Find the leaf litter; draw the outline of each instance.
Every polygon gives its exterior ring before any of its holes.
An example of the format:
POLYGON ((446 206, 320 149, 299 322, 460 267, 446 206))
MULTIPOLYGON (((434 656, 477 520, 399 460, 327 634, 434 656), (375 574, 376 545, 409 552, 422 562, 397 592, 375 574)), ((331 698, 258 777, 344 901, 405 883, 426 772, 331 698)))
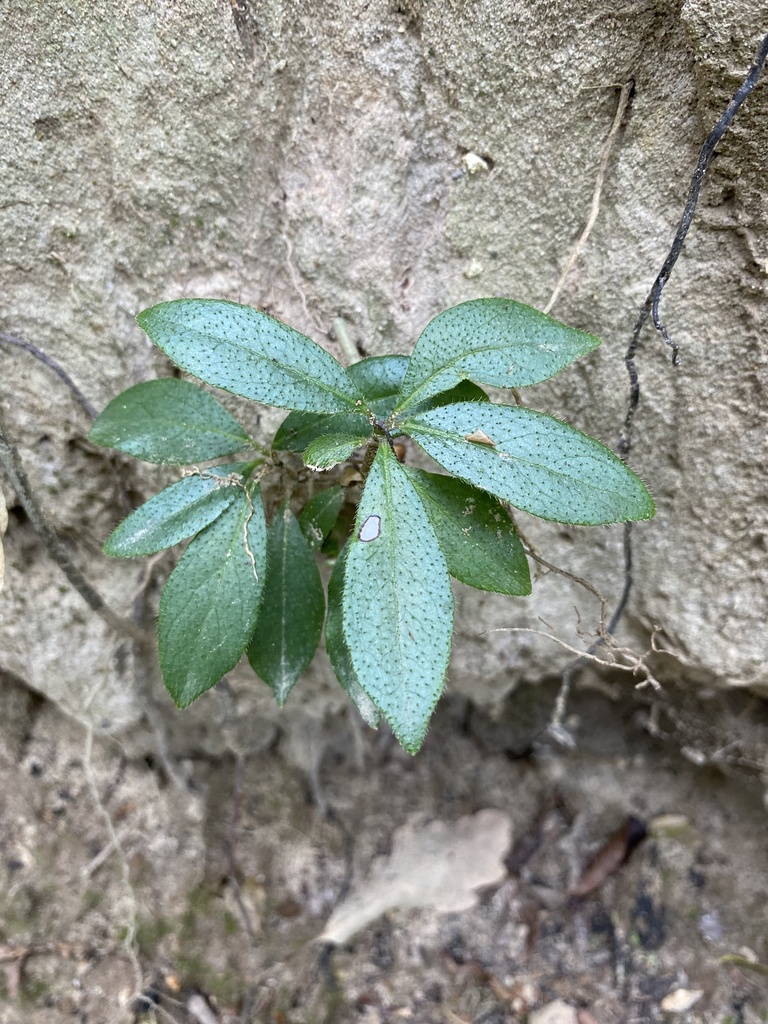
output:
POLYGON ((339 945, 346 943, 358 932, 390 910, 427 907, 442 913, 466 911, 477 904, 479 888, 500 883, 508 874, 503 861, 512 840, 512 825, 510 816, 499 810, 485 809, 451 823, 436 820, 424 825, 409 823, 394 831, 390 855, 374 859, 365 879, 359 881, 345 900, 335 908, 317 941, 339 945))

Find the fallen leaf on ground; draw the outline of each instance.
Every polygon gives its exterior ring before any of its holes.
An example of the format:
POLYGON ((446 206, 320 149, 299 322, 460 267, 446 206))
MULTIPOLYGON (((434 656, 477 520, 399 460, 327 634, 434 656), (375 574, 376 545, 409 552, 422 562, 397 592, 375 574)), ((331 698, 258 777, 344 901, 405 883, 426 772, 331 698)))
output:
POLYGON ((652 818, 648 825, 648 833, 655 838, 677 838, 684 834, 690 829, 691 825, 690 819, 686 815, 674 813, 669 813, 656 816, 652 818))
POLYGON ((509 816, 500 811, 488 809, 450 823, 434 821, 424 826, 408 824, 394 831, 391 855, 373 860, 367 879, 357 884, 348 897, 334 910, 317 941, 342 945, 360 930, 386 912, 396 908, 429 907, 442 912, 456 912, 469 909, 477 903, 476 889, 499 882, 507 875, 503 860, 511 841, 511 822, 509 816))
POLYGON ((647 832, 645 823, 630 815, 618 830, 612 834, 584 870, 578 882, 569 895, 574 899, 579 899, 588 895, 601 885, 609 875, 613 873, 627 861, 633 851, 646 836, 647 832))
POLYGON ((556 1000, 537 1010, 529 1014, 528 1019, 529 1024, 577 1024, 578 1019, 576 1009, 568 1004, 561 1000, 556 1000))
POLYGON ((587 1010, 577 1010, 577 1018, 578 1024, 598 1024, 595 1017, 587 1010))
POLYGON ((694 1004, 698 1002, 703 995, 703 991, 699 990, 689 990, 680 988, 671 992, 661 1000, 660 1007, 664 1012, 681 1013, 687 1012, 694 1004))

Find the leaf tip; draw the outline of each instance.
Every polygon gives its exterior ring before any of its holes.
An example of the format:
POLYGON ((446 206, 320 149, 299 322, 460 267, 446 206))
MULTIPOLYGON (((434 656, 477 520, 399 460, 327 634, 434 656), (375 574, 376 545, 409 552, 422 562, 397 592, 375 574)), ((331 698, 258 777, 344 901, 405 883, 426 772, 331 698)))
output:
POLYGON ((177 692, 166 683, 166 687, 177 709, 183 710, 189 706, 194 701, 195 697, 185 697, 181 692, 177 692))
POLYGON ((412 726, 404 728, 398 727, 394 725, 391 719, 387 719, 398 741, 406 752, 413 756, 419 753, 425 741, 428 729, 428 722, 435 708, 431 708, 429 713, 421 728, 412 726))
POLYGON ((146 325, 150 318, 152 312, 155 307, 149 307, 139 312, 135 318, 136 322, 140 328, 146 332, 147 330, 146 325))

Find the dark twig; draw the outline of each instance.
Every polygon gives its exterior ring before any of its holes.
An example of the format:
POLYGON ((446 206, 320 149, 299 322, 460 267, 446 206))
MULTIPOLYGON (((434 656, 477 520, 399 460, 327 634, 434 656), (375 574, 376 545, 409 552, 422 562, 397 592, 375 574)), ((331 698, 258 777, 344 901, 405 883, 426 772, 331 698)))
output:
POLYGON ((10 334, 0 331, 0 342, 21 348, 32 355, 55 373, 67 386, 75 399, 91 419, 95 419, 97 414, 95 409, 73 380, 58 362, 34 345, 10 334))
POLYGON ((248 60, 252 59, 254 54, 254 41, 257 35, 256 27, 248 0, 230 0, 234 22, 241 44, 244 57, 248 60))
POLYGON ((625 358, 630 384, 630 399, 622 437, 619 444, 619 453, 624 459, 630 453, 633 419, 640 399, 640 385, 635 359, 642 330, 650 314, 656 328, 672 351, 672 364, 679 365, 679 346, 673 340, 660 318, 659 307, 662 292, 678 259, 694 216, 702 184, 709 168, 716 147, 729 127, 740 107, 755 87, 768 59, 768 35, 766 35, 757 52, 755 60, 742 84, 736 91, 726 109, 706 139, 700 151, 689 189, 687 201, 670 250, 639 314, 625 358))
MULTIPOLYGON (((679 366, 679 347, 671 337, 659 314, 659 306, 663 289, 669 278, 680 254, 695 213, 701 188, 712 160, 716 147, 731 124, 740 107, 755 87, 768 59, 768 34, 760 44, 754 62, 745 78, 702 146, 691 181, 685 207, 670 250, 639 313, 625 358, 630 387, 630 396, 622 434, 617 448, 619 456, 626 459, 631 449, 633 421, 640 397, 640 381, 636 363, 636 357, 641 333, 649 317, 672 351, 672 363, 679 366)), ((606 629, 581 657, 574 660, 564 670, 549 730, 564 745, 573 746, 573 741, 563 724, 574 676, 587 663, 589 659, 616 631, 626 609, 633 584, 632 569, 632 522, 624 524, 624 584, 621 596, 606 629)))
POLYGON ((145 643, 151 642, 147 634, 132 621, 122 618, 110 608, 73 562, 60 540, 50 526, 33 492, 16 447, 6 436, 3 420, 0 415, 0 463, 17 495, 32 525, 50 555, 63 571, 72 585, 91 608, 114 629, 145 643))

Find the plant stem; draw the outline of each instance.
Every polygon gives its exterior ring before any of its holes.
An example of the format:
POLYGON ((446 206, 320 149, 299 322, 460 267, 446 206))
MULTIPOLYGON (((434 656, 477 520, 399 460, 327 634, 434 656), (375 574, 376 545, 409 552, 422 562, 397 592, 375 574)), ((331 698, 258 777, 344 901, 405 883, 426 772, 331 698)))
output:
POLYGON ((364 481, 367 479, 383 436, 377 431, 368 443, 362 465, 360 471, 364 481))
POLYGON ((348 332, 346 323, 343 318, 339 317, 333 321, 333 331, 336 339, 340 346, 349 365, 360 361, 361 356, 355 344, 350 337, 348 332))

